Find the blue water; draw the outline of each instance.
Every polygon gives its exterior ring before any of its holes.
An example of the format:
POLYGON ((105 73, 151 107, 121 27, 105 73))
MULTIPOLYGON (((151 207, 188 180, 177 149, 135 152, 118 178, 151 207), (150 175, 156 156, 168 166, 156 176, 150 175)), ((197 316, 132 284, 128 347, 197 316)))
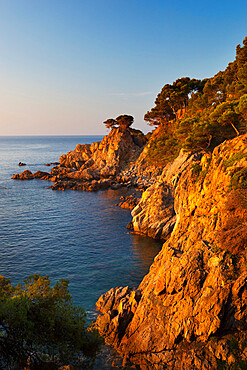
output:
POLYGON ((49 276, 54 284, 59 278, 68 278, 70 282, 70 291, 73 296, 74 303, 82 305, 88 313, 89 319, 94 317, 94 305, 100 295, 115 286, 126 286, 137 287, 160 249, 160 244, 151 239, 131 234, 127 231, 126 226, 131 219, 130 212, 115 206, 124 190, 111 190, 92 193, 73 191, 54 191, 46 188, 52 184, 48 181, 37 180, 25 181, 11 180, 12 175, 27 169, 33 172, 37 170, 50 171, 46 163, 58 161, 60 155, 74 149, 77 144, 90 143, 101 140, 102 137, 90 136, 71 136, 49 137, 42 137, 0 137, 0 274, 10 278, 13 285, 22 282, 24 278, 31 274, 36 273, 49 276), (25 167, 17 166, 20 161, 26 163, 25 167))

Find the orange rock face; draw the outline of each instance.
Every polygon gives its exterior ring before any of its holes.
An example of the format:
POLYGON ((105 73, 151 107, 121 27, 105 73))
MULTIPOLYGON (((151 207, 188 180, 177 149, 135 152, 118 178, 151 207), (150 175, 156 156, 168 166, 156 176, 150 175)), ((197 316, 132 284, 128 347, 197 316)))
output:
POLYGON ((12 179, 23 180, 30 180, 36 178, 45 180, 49 180, 51 177, 51 175, 49 173, 41 171, 38 171, 33 174, 30 170, 26 170, 19 174, 15 174, 12 178, 12 179))
POLYGON ((122 130, 119 128, 114 128, 108 135, 103 138, 101 142, 94 143, 91 145, 77 145, 76 149, 60 157, 60 162, 61 166, 72 168, 79 170, 80 172, 77 176, 84 178, 88 177, 88 179, 115 176, 121 171, 127 168, 136 161, 140 154, 141 153, 144 142, 138 141, 136 132, 132 129, 122 130))
MULTIPOLYGON (((106 189, 110 187, 116 189, 122 186, 137 186, 135 177, 132 172, 128 173, 128 170, 132 167, 142 151, 145 143, 145 138, 143 134, 131 128, 127 129, 114 128, 108 135, 103 138, 101 142, 97 142, 90 144, 78 144, 74 150, 60 156, 60 162, 59 166, 52 168, 49 174, 44 172, 38 171, 34 174, 27 170, 20 174, 13 175, 13 179, 26 180, 37 178, 53 181, 54 185, 50 187, 54 190, 62 190, 69 189, 87 191, 96 191, 102 189, 106 189)), ((146 183, 141 183, 139 187, 146 187, 146 183)))
POLYGON ((20 174, 16 174, 12 176, 12 179, 23 180, 28 180, 33 179, 33 175, 31 171, 27 170, 24 171, 20 174))
POLYGON ((145 218, 149 215, 149 223, 155 224, 155 215, 158 214, 158 222, 163 222, 157 211, 163 209, 164 224, 169 221, 167 214, 177 219, 170 237, 166 242, 139 287, 140 297, 132 307, 131 302, 131 292, 119 303, 99 317, 97 321, 100 332, 106 337, 107 342, 115 346, 125 359, 137 364, 143 369, 217 369, 219 362, 228 366, 234 362, 241 361, 247 365, 246 333, 247 323, 247 230, 247 135, 223 143, 210 154, 205 154, 199 158, 188 158, 165 169, 158 183, 145 192, 140 203, 133 212, 133 224, 138 214, 145 218), (238 344, 238 355, 231 352, 231 343, 235 340, 238 344), (124 325, 120 319, 126 306, 124 325), (108 314, 107 325, 104 318, 108 314), (170 210, 173 206, 174 217, 170 210))

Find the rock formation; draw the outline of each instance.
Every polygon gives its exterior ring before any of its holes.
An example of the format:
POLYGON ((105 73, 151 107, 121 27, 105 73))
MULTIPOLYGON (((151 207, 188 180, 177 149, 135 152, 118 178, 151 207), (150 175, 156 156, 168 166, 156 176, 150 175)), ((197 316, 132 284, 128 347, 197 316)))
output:
POLYGON ((137 290, 132 290, 128 287, 112 289, 100 298, 96 305, 102 313, 97 320, 97 325, 106 342, 114 346, 124 358, 124 363, 130 361, 144 369, 211 369, 235 367, 241 369, 247 367, 247 263, 247 134, 217 146, 213 152, 190 156, 184 152, 171 164, 165 168, 157 183, 144 192, 142 199, 132 213, 134 229, 156 237, 157 233, 166 237, 167 229, 174 227, 170 237, 165 243, 137 290))
POLYGON ((133 219, 132 224, 133 229, 135 232, 144 234, 157 239, 166 239, 171 232, 176 222, 176 216, 174 208, 174 197, 176 188, 178 184, 178 181, 181 175, 193 162, 197 161, 203 155, 199 153, 191 155, 191 154, 181 151, 180 155, 171 163, 166 166, 154 184, 151 186, 143 193, 142 198, 138 205, 132 212, 133 219))
POLYGON ((144 234, 154 238, 166 240, 163 247, 138 288, 134 290, 128 287, 113 288, 101 297, 96 305, 101 314, 98 318, 96 324, 107 343, 113 345, 124 358, 124 365, 129 361, 145 369, 192 369, 243 368, 247 366, 247 321, 247 134, 222 143, 212 153, 203 151, 192 153, 182 151, 174 161, 166 165, 163 170, 154 168, 148 164, 144 136, 132 129, 122 130, 115 127, 101 142, 90 145, 79 145, 72 151, 60 157, 59 165, 51 169, 50 173, 38 171, 33 174, 28 170, 14 176, 13 179, 26 180, 37 178, 54 182, 51 188, 59 190, 71 189, 91 191, 109 188, 115 189, 124 186, 145 190, 140 200, 131 197, 123 198, 119 206, 131 208, 135 207, 132 212, 133 220, 128 226, 138 233, 144 234))
POLYGON ((114 189, 124 186, 135 186, 141 188, 145 188, 150 184, 149 179, 144 179, 137 177, 132 169, 141 152, 146 141, 145 137, 140 131, 130 128, 120 129, 122 128, 113 128, 109 134, 103 138, 102 142, 96 142, 92 144, 78 144, 74 150, 60 156, 59 161, 59 165, 51 169, 50 174, 46 173, 45 177, 40 175, 39 171, 34 174, 27 170, 20 174, 16 174, 11 178, 22 180, 37 178, 45 179, 55 182, 51 188, 54 190, 62 190, 69 189, 89 191, 96 191, 100 189, 106 189, 110 187, 114 189))
POLYGON ((121 196, 120 199, 120 203, 116 204, 118 206, 124 209, 131 209, 131 210, 135 208, 138 204, 140 200, 140 198, 136 197, 136 193, 135 195, 131 194, 133 195, 125 196, 121 196))
POLYGON ((12 179, 23 180, 31 180, 35 178, 37 178, 45 180, 49 180, 51 178, 50 174, 46 172, 38 171, 33 174, 30 170, 26 170, 19 174, 15 174, 12 178, 12 179))

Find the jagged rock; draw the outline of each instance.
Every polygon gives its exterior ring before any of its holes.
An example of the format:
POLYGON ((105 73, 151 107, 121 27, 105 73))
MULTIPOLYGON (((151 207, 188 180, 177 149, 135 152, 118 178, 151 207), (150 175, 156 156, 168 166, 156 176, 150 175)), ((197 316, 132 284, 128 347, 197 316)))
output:
POLYGON ((20 174, 16 174, 12 176, 12 179, 23 180, 29 180, 33 179, 33 175, 31 171, 30 170, 26 170, 24 171, 20 174))
POLYGON ((45 180, 49 180, 51 176, 49 173, 41 171, 38 171, 33 174, 33 178, 35 178, 45 180))
POLYGON ((166 239, 170 234, 176 222, 176 217, 174 207, 174 193, 179 179, 181 175, 191 164, 191 163, 196 161, 203 155, 199 154, 192 154, 181 151, 180 155, 171 163, 168 164, 164 169, 162 173, 158 178, 157 181, 144 192, 141 199, 136 208, 134 208, 132 212, 133 222, 133 228, 135 232, 147 235, 156 239, 166 239))
MULTIPOLYGON (((97 322, 108 342, 114 346, 125 359, 139 365, 141 369, 217 369, 219 364, 227 368, 239 361, 246 361, 247 357, 246 341, 247 315, 247 268, 246 264, 247 236, 246 178, 247 158, 247 134, 233 140, 225 142, 215 149, 212 154, 204 154, 201 159, 181 153, 185 159, 180 158, 164 170, 159 182, 143 194, 142 200, 134 210, 133 225, 136 216, 141 214, 144 208, 157 207, 153 217, 162 223, 158 210, 166 205, 171 215, 176 214, 176 222, 170 237, 163 246, 140 285, 141 298, 137 303, 134 310, 125 312, 125 326, 115 325, 120 321, 121 301, 118 307, 114 306, 114 317, 108 316, 107 325, 102 324, 100 316, 97 322), (238 355, 232 351, 232 345, 238 342, 238 355)), ((126 295, 124 305, 130 304, 130 299, 126 295)), ((166 223, 167 215, 165 211, 163 217, 166 223)), ((149 222, 154 222, 150 215, 149 222)), ((142 214, 145 219, 147 211, 142 214)))
POLYGON ((60 156, 59 161, 60 165, 64 167, 71 168, 80 168, 86 161, 90 159, 92 153, 95 149, 95 145, 83 144, 85 145, 79 144, 78 144, 74 150, 60 156))
POLYGON ((140 136, 134 129, 121 130, 120 128, 113 128, 109 134, 103 138, 101 142, 95 143, 91 145, 77 145, 76 149, 64 155, 60 156, 60 165, 66 167, 79 169, 83 172, 82 176, 86 177, 89 170, 90 176, 96 177, 92 175, 93 171, 97 176, 106 178, 110 176, 115 176, 122 170, 126 168, 138 158, 142 150, 141 148, 144 144, 145 139, 135 139, 140 136))
POLYGON ((117 204, 116 205, 124 209, 132 209, 136 207, 140 200, 140 198, 138 198, 132 195, 128 196, 121 196, 120 199, 121 201, 117 204))
POLYGON ((39 171, 34 174, 29 173, 17 174, 12 178, 19 179, 27 179, 38 178, 55 182, 50 188, 54 190, 63 190, 67 189, 87 191, 95 191, 108 188, 117 189, 124 185, 128 187, 132 186, 131 174, 123 179, 121 174, 131 167, 142 151, 142 147, 146 141, 144 135, 139 131, 129 128, 125 129, 117 128, 113 128, 109 134, 104 137, 102 141, 84 145, 78 144, 74 150, 60 156, 59 160, 60 164, 54 168, 51 169, 50 174, 45 173, 43 176, 39 171), (117 182, 115 178, 118 178, 117 182))
POLYGON ((133 231, 133 222, 131 221, 127 224, 126 228, 133 231))
POLYGON ((100 297, 96 304, 97 309, 104 313, 98 317, 97 321, 97 325, 99 329, 100 334, 106 337, 106 343, 115 343, 115 346, 119 344, 125 331, 135 312, 141 297, 141 294, 139 290, 132 290, 128 287, 121 287, 113 288, 105 294, 100 297))
POLYGON ((31 171, 27 170, 26 170, 19 174, 15 174, 12 178, 12 179, 23 180, 30 180, 36 178, 44 180, 48 180, 52 177, 51 176, 49 173, 41 171, 38 171, 33 174, 31 171))

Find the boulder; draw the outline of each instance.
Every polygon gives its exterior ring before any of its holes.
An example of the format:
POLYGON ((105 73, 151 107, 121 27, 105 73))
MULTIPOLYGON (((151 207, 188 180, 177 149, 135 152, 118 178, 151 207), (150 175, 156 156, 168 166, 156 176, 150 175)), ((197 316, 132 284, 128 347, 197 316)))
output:
POLYGON ((139 202, 140 200, 140 198, 138 198, 132 195, 128 196, 121 196, 120 199, 121 201, 117 204, 116 205, 124 209, 129 209, 131 210, 135 208, 139 202))
POLYGON ((23 180, 30 180, 34 178, 32 172, 30 170, 26 170, 24 171, 20 174, 16 174, 12 176, 12 179, 23 180))

